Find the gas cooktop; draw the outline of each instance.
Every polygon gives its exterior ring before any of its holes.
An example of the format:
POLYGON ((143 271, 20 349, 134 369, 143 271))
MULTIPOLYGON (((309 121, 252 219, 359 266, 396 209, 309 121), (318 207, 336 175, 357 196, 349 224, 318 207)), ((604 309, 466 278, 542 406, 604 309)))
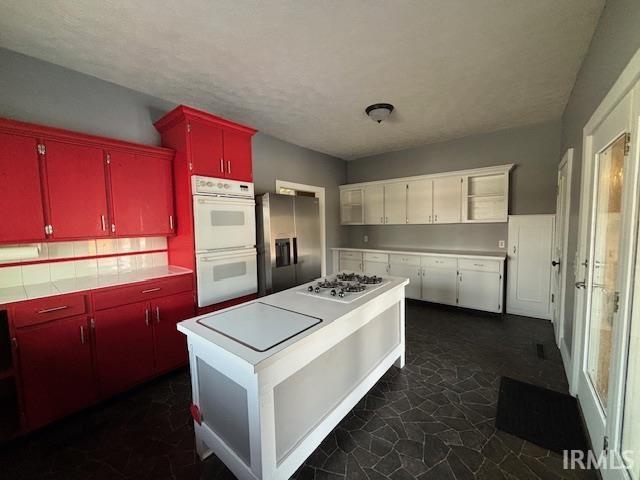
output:
POLYGON ((387 280, 375 275, 373 276, 362 275, 354 273, 342 272, 332 277, 324 278, 298 291, 299 293, 319 298, 345 303, 349 303, 375 290, 385 284, 387 280))

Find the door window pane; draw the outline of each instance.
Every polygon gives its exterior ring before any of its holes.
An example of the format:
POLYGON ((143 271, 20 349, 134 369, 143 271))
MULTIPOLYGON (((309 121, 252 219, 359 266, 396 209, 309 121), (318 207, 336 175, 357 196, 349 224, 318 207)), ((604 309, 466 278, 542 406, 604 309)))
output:
POLYGON ((610 370, 615 308, 619 278, 620 224, 621 216, 625 139, 624 134, 598 156, 597 184, 594 223, 594 243, 592 296, 590 316, 590 328, 587 370, 605 413, 607 409, 609 376, 610 370))

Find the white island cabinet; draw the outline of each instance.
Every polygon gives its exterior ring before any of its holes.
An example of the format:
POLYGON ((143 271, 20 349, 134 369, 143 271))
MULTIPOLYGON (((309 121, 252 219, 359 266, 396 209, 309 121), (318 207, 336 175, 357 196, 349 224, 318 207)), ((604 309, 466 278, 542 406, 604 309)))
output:
POLYGON ((317 283, 303 285, 218 312, 194 318, 178 324, 178 330, 186 335, 189 351, 193 401, 191 408, 195 430, 197 452, 202 459, 214 452, 239 479, 288 479, 355 405, 392 365, 403 368, 405 351, 404 328, 404 292, 408 279, 387 277, 378 285, 367 285, 365 292, 332 297, 325 289, 317 293, 307 288, 317 283))

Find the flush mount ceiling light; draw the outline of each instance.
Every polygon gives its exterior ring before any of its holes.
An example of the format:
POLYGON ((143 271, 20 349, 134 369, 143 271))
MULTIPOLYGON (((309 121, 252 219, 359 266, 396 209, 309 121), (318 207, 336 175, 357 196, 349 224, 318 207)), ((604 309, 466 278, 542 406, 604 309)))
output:
POLYGON ((386 120, 394 109, 394 105, 387 103, 377 103, 371 105, 366 108, 366 113, 370 118, 380 124, 383 120, 386 120))

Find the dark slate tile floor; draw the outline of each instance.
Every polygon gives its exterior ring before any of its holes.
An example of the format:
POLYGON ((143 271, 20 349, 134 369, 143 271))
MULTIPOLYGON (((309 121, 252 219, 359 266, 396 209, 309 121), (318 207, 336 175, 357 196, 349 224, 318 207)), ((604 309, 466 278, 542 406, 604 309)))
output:
MULTIPOLYGON (((550 322, 515 316, 500 316, 408 301, 406 311, 407 365, 402 371, 393 367, 309 458, 296 474, 299 480, 458 479, 520 479, 597 478, 593 472, 563 470, 561 456, 493 428, 500 375, 504 375, 565 392, 567 385, 550 322), (544 344, 545 359, 537 357, 536 343, 544 344)), ((193 431, 187 407, 190 399, 190 383, 187 371, 180 371, 3 447, 0 453, 0 477, 4 479, 199 479, 230 479, 235 478, 216 457, 199 462, 194 451, 193 431)))

